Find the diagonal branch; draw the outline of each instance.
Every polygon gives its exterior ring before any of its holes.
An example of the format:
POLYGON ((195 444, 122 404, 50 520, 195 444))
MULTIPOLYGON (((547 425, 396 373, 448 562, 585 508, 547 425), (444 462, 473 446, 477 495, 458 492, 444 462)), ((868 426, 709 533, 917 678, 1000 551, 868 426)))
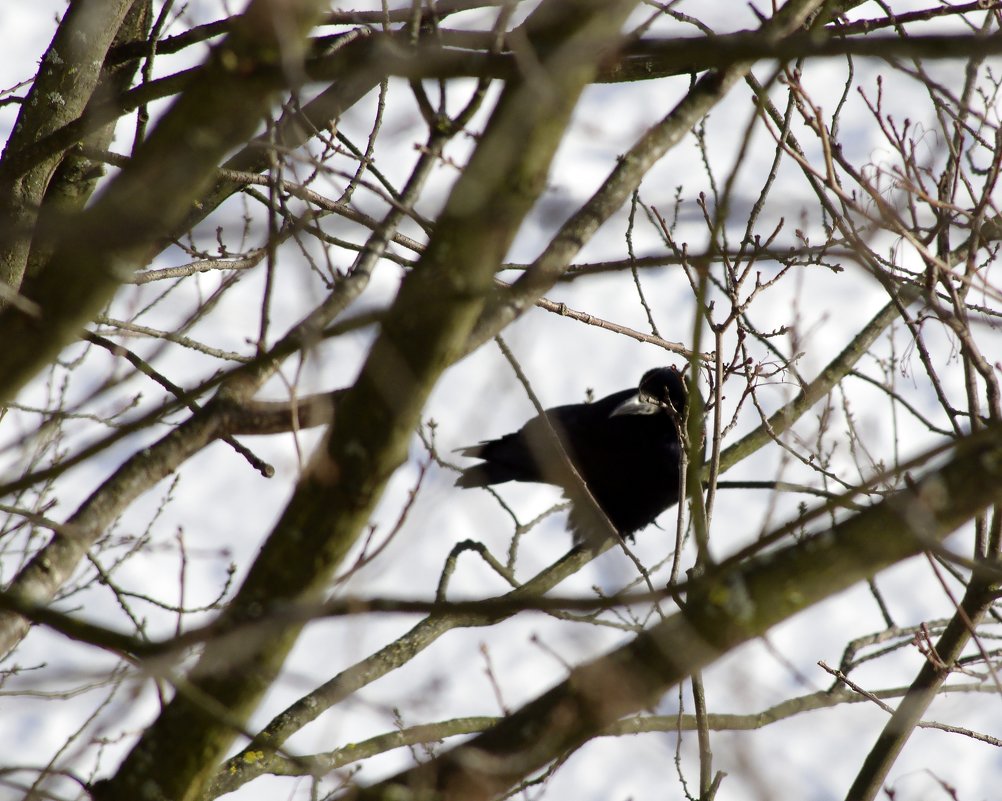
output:
POLYGON ((572 671, 565 681, 523 707, 480 736, 434 759, 351 795, 353 801, 385 801, 401 797, 446 801, 485 801, 578 747, 621 718, 655 704, 668 689, 733 649, 807 608, 937 543, 1002 496, 1002 431, 996 428, 959 443, 951 460, 910 487, 826 531, 776 551, 734 563, 696 583, 684 610, 648 629, 626 645, 572 671))
POLYGON ((27 233, 33 226, 51 179, 61 160, 62 151, 53 153, 26 169, 10 173, 10 165, 19 161, 22 153, 52 132, 83 114, 99 84, 104 58, 132 5, 132 0, 111 0, 101 4, 71 3, 43 59, 38 75, 24 104, 0 160, 0 213, 3 229, 0 233, 0 281, 15 290, 19 289, 25 272, 32 240, 27 233))
MULTIPOLYGON (((456 183, 426 249, 415 269, 406 276, 355 384, 343 396, 328 441, 320 448, 223 617, 231 621, 254 620, 272 604, 317 598, 362 531, 391 474, 403 460, 428 394, 443 370, 460 356, 502 261, 522 221, 544 187, 550 163, 583 88, 593 78, 597 59, 617 44, 621 27, 634 2, 625 0, 572 0, 538 6, 520 30, 534 68, 529 75, 506 86, 471 159, 456 183)), ((113 777, 94 786, 94 796, 101 801, 141 797, 185 801, 198 797, 236 733, 211 707, 224 707, 232 720, 245 720, 277 675, 302 626, 293 626, 234 646, 210 642, 188 678, 196 693, 214 700, 210 708, 194 702, 192 694, 177 695, 146 730, 113 777)))
POLYGON ((211 53, 204 80, 191 84, 161 120, 142 147, 93 205, 58 236, 54 255, 33 284, 31 298, 41 309, 37 318, 9 308, 0 315, 0 341, 33 343, 32 348, 7 348, 0 351, 0 399, 10 398, 66 345, 77 337, 81 328, 101 310, 152 243, 180 225, 193 202, 205 191, 223 155, 252 135, 275 90, 298 76, 283 73, 281 81, 255 76, 255 65, 281 63, 294 72, 308 33, 324 4, 319 0, 255 0, 236 24, 233 33, 211 53))
POLYGON ((949 676, 964 648, 975 634, 976 627, 998 598, 998 589, 976 579, 970 583, 956 612, 937 641, 934 650, 936 659, 930 658, 925 662, 864 760, 846 798, 852 801, 870 801, 877 797, 892 766, 916 726, 920 725, 923 716, 949 676))
MULTIPOLYGON (((471 351, 493 337, 508 324, 531 308, 563 276, 574 257, 616 211, 621 208, 649 171, 664 155, 687 135, 695 124, 724 97, 730 88, 750 70, 752 62, 740 62, 720 70, 713 70, 703 75, 677 106, 663 119, 649 129, 617 163, 602 185, 584 205, 565 222, 546 248, 510 288, 492 299, 478 324, 468 347, 471 351)), ((796 30, 822 5, 821 0, 790 0, 776 16, 766 22, 757 35, 770 42, 776 41, 796 30)))

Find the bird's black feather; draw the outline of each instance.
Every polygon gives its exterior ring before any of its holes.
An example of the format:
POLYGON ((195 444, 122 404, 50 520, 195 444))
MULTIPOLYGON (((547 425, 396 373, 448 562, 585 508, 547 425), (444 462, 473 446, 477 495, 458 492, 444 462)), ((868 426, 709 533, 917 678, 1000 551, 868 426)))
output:
MULTIPOLYGON (((684 379, 674 367, 666 367, 646 372, 638 388, 620 391, 592 403, 563 405, 546 410, 545 414, 571 462, 620 536, 629 536, 653 522, 658 515, 677 502, 682 451, 679 434, 685 412, 686 396, 684 379)), ((463 454, 483 461, 462 471, 455 484, 462 487, 481 487, 511 481, 550 483, 562 487, 572 499, 578 498, 569 471, 560 469, 560 457, 542 416, 535 416, 518 431, 462 450, 463 454)), ((569 524, 577 542, 589 538, 586 528, 588 515, 579 508, 581 501, 573 501, 569 524)))

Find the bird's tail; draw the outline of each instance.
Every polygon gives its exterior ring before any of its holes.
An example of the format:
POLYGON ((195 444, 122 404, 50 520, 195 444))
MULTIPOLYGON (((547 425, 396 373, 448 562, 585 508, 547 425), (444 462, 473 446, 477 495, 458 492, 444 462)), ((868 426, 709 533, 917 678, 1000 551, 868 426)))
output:
POLYGON ((460 473, 455 482, 455 486, 467 488, 485 487, 497 482, 493 478, 488 464, 484 463, 467 468, 460 473))

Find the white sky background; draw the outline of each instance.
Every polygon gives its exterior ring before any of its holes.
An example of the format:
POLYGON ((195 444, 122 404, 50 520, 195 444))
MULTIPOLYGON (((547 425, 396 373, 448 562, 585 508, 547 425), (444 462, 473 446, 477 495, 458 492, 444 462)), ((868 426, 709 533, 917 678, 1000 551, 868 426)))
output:
MULTIPOLYGON (((287 744, 303 753, 326 750, 390 730, 396 706, 406 725, 468 715, 500 714, 480 649, 486 647, 506 705, 514 709, 566 675, 558 657, 573 665, 605 651, 629 637, 616 629, 561 623, 539 615, 525 615, 489 629, 451 632, 406 666, 320 718, 287 744)), ((297 473, 297 452, 291 437, 251 438, 246 444, 277 468, 276 478, 266 481, 221 443, 184 465, 174 496, 151 530, 158 547, 129 561, 116 576, 120 584, 175 603, 179 562, 173 536, 182 526, 191 561, 186 600, 190 605, 210 601, 221 589, 228 560, 238 564, 238 580, 288 498, 297 473)), ((860 704, 796 717, 754 733, 713 734, 715 768, 728 772, 718 798, 841 799, 887 717, 873 706, 860 704)), ((837 665, 844 642, 884 627, 867 589, 858 587, 809 611, 722 660, 705 674, 710 712, 749 712, 831 684, 816 661, 837 665)), ((590 88, 582 98, 573 132, 556 157, 549 190, 509 254, 512 261, 529 261, 567 214, 594 191, 614 161, 645 127, 663 116, 689 86, 684 75, 674 80, 590 88)), ((446 555, 459 539, 478 538, 503 557, 512 523, 486 492, 454 489, 454 474, 433 466, 402 531, 379 560, 353 577, 346 590, 363 595, 431 597, 446 555)), ((535 309, 504 332, 545 406, 580 401, 590 387, 598 397, 634 384, 647 368, 682 360, 626 338, 535 309)), ((839 274, 809 266, 754 303, 751 314, 763 331, 792 325, 800 338, 800 373, 810 380, 885 302, 885 293, 853 264, 839 274)), ((547 785, 549 798, 612 801, 680 798, 672 733, 594 741, 577 752, 547 785)), ((444 375, 427 408, 442 452, 518 428, 533 409, 497 348, 489 344, 444 375)), ((947 798, 936 777, 950 784, 964 801, 1002 796, 1002 751, 958 735, 919 729, 889 777, 899 799, 947 798)), ((253 718, 254 729, 302 694, 406 631, 418 618, 404 617, 313 623, 300 640, 280 681, 253 718)), ((0 694, 0 764, 45 765, 106 695, 100 690, 59 701, 0 694)), ((849 158, 880 163, 890 153, 855 87, 872 96, 883 74, 885 108, 935 128, 926 90, 880 63, 856 59, 853 89, 841 118, 849 158)), ((711 186, 691 135, 649 175, 641 198, 669 215, 677 186, 683 186, 678 239, 698 253, 707 239, 695 198, 711 186)), ((31 77, 64 3, 48 1, 0 5, 0 89, 31 77)), ((1 691, 46 689, 74 686, 109 663, 99 652, 35 630, 16 655, 17 664, 49 666, 11 681, 1 691)), ((548 297, 642 332, 649 329, 629 275, 617 274, 560 285, 548 297)), ((951 607, 923 560, 915 559, 878 577, 899 626, 950 615, 951 607)), ((764 236, 783 218, 779 244, 794 244, 794 227, 821 241, 817 205, 798 168, 782 166, 756 231, 764 236)), ((398 185, 409 170, 424 130, 405 85, 394 83, 375 163, 398 185)), ((99 732, 111 741, 101 757, 97 775, 109 775, 137 730, 156 715, 156 700, 147 683, 136 696, 126 689, 98 715, 83 742, 99 732)), ((718 495, 711 536, 715 556, 724 557, 759 534, 770 499, 766 493, 730 489, 718 495)), ((643 271, 641 281, 662 337, 691 342, 694 310, 687 282, 677 268, 643 271)), ((255 335, 261 284, 251 277, 191 336, 246 353, 245 337, 255 335)), ((707 119, 706 133, 715 182, 724 185, 753 106, 741 84, 707 119)), ((361 334, 325 346, 299 377, 290 363, 284 375, 304 392, 350 384, 365 354, 369 336, 361 334)), ((877 460, 893 460, 888 403, 859 382, 843 382, 860 433, 877 460)), ((1002 700, 996 695, 941 698, 928 718, 1002 737, 1002 700)), ((141 443, 129 440, 60 483, 55 517, 62 519, 141 443)), ((738 236, 775 151, 760 127, 736 186, 732 236, 738 236)), ((635 577, 635 568, 621 553, 612 550, 559 589, 563 593, 617 590, 635 577)), ((528 534, 517 566, 527 579, 570 546, 560 515, 528 534)), ((280 332, 315 303, 321 288, 299 268, 279 284, 272 331, 280 332)), ((894 687, 910 682, 922 659, 914 649, 876 662, 853 675, 866 688, 894 687)), ((411 460, 394 477, 374 518, 382 534, 393 526, 425 454, 415 438, 411 460)), ((844 61, 810 62, 802 79, 829 115, 846 78, 844 61)), ((747 6, 726 0, 692 0, 690 11, 724 32, 756 24, 747 6)), ((465 554, 453 579, 452 597, 477 596, 506 589, 471 555, 465 554)), ((219 283, 210 275, 184 284, 147 322, 167 327, 219 283)), ((525 523, 559 498, 549 487, 505 485, 499 492, 525 523)), ((647 566, 663 560, 673 547, 674 511, 639 536, 634 549, 647 566)), ((625 257, 625 210, 606 225, 577 261, 625 257)), ((178 348, 165 353, 156 367, 188 386, 217 364, 178 348)), ((914 354, 900 389, 940 426, 946 424, 914 354)), ((141 532, 154 518, 168 487, 162 485, 135 504, 120 523, 120 532, 141 532)), ((765 448, 723 478, 778 478, 779 448, 765 448)), ((87 592, 82 615, 125 629, 128 624, 107 593, 87 592)), ((379 308, 393 296, 401 271, 384 264, 366 293, 365 306, 379 308)), ((920 452, 934 440, 912 417, 900 413, 902 458, 920 452)), ((246 799, 288 798, 289 780, 258 779, 232 797, 246 799)), ((349 111, 341 129, 361 142, 372 117, 371 101, 349 111)), ((420 208, 429 215, 443 199, 456 172, 443 165, 420 208)), ((368 782, 408 763, 402 750, 366 765, 359 779, 368 782)), ((957 392, 963 375, 950 359, 950 343, 934 339, 947 388, 957 392)), ((97 359, 72 379, 80 398, 105 375, 109 363, 97 359)), ((640 223, 634 237, 637 256, 665 251, 650 225, 640 223)), ((97 752, 83 746, 60 762, 87 777, 97 752)), ((169 636, 176 619, 144 605, 152 636, 169 636)), ((945 61, 928 67, 944 84, 959 86, 964 65, 945 61)), ((685 735, 682 748, 686 779, 696 787, 695 736, 685 735)), ((853 482, 852 457, 844 440, 834 450, 834 470, 853 482)), ((759 394, 770 412, 793 394, 793 385, 777 385, 759 394)), ((220 4, 199 0, 188 7, 200 21, 222 15, 220 4)), ((800 497, 782 497, 771 521, 781 523, 794 513, 800 497)), ((120 317, 154 291, 139 290, 118 302, 120 317)), ((942 141, 930 133, 923 156, 936 161, 943 157, 942 141)), ((747 412, 724 443, 733 442, 757 422, 747 412)), ((459 137, 446 153, 461 164, 470 142, 459 137)), ((0 106, 0 133, 6 141, 15 110, 0 106)), ((791 464, 781 477, 814 482, 814 476, 791 464)), ((113 148, 126 153, 133 133, 127 122, 113 148)), ((188 261, 180 252, 166 252, 155 267, 188 261)), ((0 464, 7 476, 20 455, 7 449, 0 464)), ((810 438, 817 422, 809 414, 796 429, 810 438)), ((678 694, 667 695, 658 711, 677 710, 678 694)), ((40 382, 24 393, 37 403, 46 390, 40 382)), ((275 380, 264 395, 286 397, 286 388, 275 380)), ((96 435, 82 425, 71 442, 78 444, 96 435)), ((299 445, 307 455, 317 435, 302 434, 299 445)), ((907 355, 907 338, 898 330, 895 352, 907 355)), ((230 203, 224 215, 238 221, 239 204, 230 203)), ((182 61, 163 59, 160 68, 173 72, 182 61)), ((294 248, 285 247, 282 258, 302 262, 294 248)), ((70 785, 53 785, 61 797, 73 797, 70 785)), ((858 367, 880 377, 871 358, 858 367)), ((380 208, 361 192, 358 206, 380 208)), ((764 79, 771 67, 762 63, 754 72, 764 79)), ((0 445, 17 439, 7 426, 0 445)), ((863 6, 858 15, 877 15, 875 6, 863 6)), ((896 3, 895 10, 918 8, 918 3, 896 3)), ((221 216, 205 226, 210 239, 221 216)), ((876 352, 891 353, 886 337, 876 352)), ((3 565, 5 582, 16 567, 3 565)), ((30 428, 27 415, 13 424, 30 428)))

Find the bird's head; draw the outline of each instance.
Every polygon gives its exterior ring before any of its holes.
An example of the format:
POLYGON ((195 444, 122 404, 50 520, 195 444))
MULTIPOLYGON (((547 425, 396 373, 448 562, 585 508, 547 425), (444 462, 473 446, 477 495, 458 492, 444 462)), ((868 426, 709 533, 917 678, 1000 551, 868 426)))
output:
POLYGON ((629 415, 650 415, 664 412, 681 419, 685 412, 686 394, 684 379, 681 373, 673 366, 648 370, 641 379, 636 393, 628 398, 612 412, 612 416, 629 415))

